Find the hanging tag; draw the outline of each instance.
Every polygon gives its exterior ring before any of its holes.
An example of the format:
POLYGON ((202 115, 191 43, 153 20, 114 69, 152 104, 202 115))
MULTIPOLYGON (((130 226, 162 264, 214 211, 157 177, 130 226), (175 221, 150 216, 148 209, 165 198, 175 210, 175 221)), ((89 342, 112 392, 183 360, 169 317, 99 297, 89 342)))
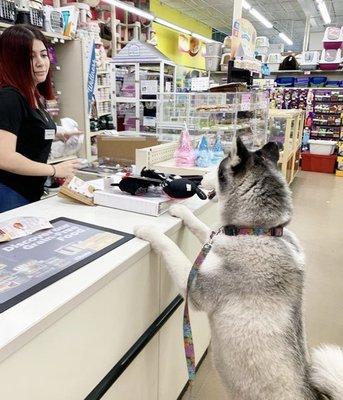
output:
POLYGON ((56 133, 55 129, 45 129, 45 140, 53 140, 55 139, 55 135, 56 133))

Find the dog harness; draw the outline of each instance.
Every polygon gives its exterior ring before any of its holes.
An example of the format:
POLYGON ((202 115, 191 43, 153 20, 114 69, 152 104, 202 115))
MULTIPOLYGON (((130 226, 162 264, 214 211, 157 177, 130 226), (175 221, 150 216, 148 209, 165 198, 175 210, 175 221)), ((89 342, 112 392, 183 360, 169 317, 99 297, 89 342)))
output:
POLYGON ((212 231, 208 242, 204 244, 192 267, 188 277, 185 300, 185 303, 183 319, 183 325, 184 347, 187 366, 190 385, 194 381, 196 372, 195 363, 195 355, 193 338, 190 320, 188 301, 188 296, 192 283, 205 259, 209 253, 212 247, 214 237, 219 234, 224 234, 229 236, 250 235, 260 236, 262 235, 279 237, 283 236, 283 227, 278 227, 269 229, 259 228, 240 228, 233 226, 225 226, 220 228, 217 232, 212 231))

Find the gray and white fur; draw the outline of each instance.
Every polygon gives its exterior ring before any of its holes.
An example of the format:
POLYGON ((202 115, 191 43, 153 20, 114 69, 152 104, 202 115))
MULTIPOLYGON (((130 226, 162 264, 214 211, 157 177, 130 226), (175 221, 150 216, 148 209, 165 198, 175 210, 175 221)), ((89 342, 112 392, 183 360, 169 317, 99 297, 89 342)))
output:
MULTIPOLYGON (((261 236, 228 236, 221 234, 215 236, 212 249, 206 258, 192 284, 189 295, 194 308, 207 312, 211 329, 211 344, 214 364, 227 391, 233 400, 316 400, 325 399, 324 395, 333 400, 343 400, 343 351, 337 347, 326 347, 315 350, 311 359, 307 351, 302 311, 304 276, 304 255, 294 234, 285 228, 283 237, 261 236)), ((232 147, 229 155, 221 163, 218 169, 216 188, 222 225, 234 225, 238 227, 260 227, 268 229, 279 226, 285 227, 289 223, 292 213, 291 193, 277 166, 279 155, 277 146, 270 142, 257 152, 249 152, 239 137, 232 147)), ((172 240, 155 228, 145 226, 134 229, 137 236, 150 242, 154 250, 162 256, 170 273, 184 297, 186 290, 187 280, 192 264, 172 240)), ((172 215, 180 218, 203 244, 208 240, 211 230, 193 215, 185 206, 175 205, 169 210, 172 215)))

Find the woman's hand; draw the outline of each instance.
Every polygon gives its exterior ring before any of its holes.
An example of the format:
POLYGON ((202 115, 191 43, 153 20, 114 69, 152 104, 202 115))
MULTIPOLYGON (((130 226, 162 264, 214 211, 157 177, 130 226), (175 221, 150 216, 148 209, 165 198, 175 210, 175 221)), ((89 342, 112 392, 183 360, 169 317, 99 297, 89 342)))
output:
POLYGON ((77 129, 77 130, 69 132, 64 130, 56 133, 55 138, 56 142, 58 140, 65 142, 72 136, 76 135, 77 136, 83 135, 83 132, 77 129))
POLYGON ((77 170, 81 167, 81 163, 78 159, 74 159, 56 164, 54 164, 55 171, 56 171, 54 176, 58 178, 72 178, 75 174, 77 170))

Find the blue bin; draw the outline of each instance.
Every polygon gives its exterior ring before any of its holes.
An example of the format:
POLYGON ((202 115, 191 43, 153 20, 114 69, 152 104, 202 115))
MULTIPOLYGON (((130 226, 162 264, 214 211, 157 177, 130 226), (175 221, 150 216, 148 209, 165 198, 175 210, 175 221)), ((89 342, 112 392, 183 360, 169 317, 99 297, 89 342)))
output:
POLYGON ((312 87, 325 87, 327 81, 327 77, 321 76, 317 76, 315 77, 310 77, 309 82, 309 86, 312 87))
POLYGON ((277 86, 288 87, 293 87, 295 82, 295 78, 293 77, 289 77, 285 76, 283 77, 278 77, 275 81, 277 85, 277 86))

